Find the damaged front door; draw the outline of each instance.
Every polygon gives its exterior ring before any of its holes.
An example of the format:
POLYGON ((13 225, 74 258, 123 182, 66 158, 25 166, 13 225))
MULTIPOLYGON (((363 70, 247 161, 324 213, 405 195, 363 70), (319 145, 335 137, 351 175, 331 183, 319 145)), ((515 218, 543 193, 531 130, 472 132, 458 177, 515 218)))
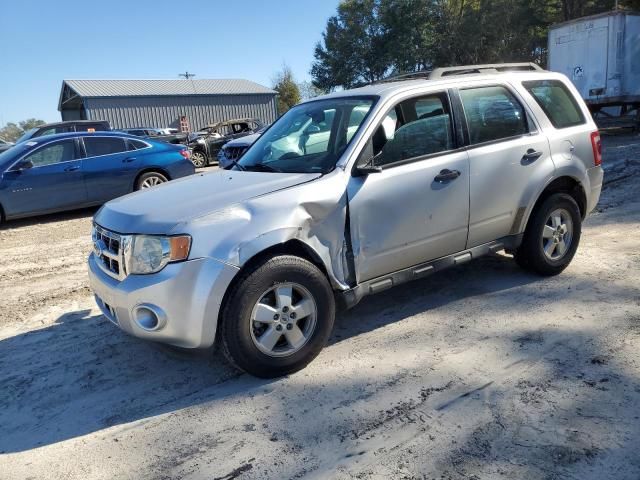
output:
POLYGON ((372 163, 382 171, 364 175, 354 174, 348 186, 351 237, 358 283, 415 265, 433 259, 464 250, 467 241, 469 208, 469 160, 466 151, 457 149, 450 106, 446 92, 408 99, 402 102, 389 112, 370 139, 369 150, 375 155, 372 163))

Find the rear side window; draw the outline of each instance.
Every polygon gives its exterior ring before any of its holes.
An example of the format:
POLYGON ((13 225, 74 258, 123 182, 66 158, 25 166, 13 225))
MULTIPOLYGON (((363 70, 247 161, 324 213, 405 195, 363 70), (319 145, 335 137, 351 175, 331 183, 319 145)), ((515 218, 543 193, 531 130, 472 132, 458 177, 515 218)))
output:
POLYGON ((528 133, 528 129, 525 111, 522 106, 506 88, 501 86, 489 86, 460 90, 460 97, 465 111, 471 144, 476 144, 504 139, 523 135, 528 133))
POLYGON ((131 139, 127 139, 128 149, 128 150, 132 151, 133 150, 137 150, 147 148, 148 146, 147 144, 141 141, 131 139))
POLYGON ((534 81, 526 81, 522 84, 534 98, 547 116, 555 128, 560 129, 580 125, 585 123, 585 118, 578 104, 572 94, 562 82, 557 80, 538 80, 534 81))
POLYGON ((115 137, 83 137, 87 157, 101 156, 123 152, 127 150, 124 139, 115 137))

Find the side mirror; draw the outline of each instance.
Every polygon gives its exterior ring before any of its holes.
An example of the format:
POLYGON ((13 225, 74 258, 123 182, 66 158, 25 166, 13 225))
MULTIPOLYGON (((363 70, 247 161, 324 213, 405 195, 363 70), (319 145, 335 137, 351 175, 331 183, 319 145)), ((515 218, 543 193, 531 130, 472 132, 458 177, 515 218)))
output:
POLYGON ((320 133, 321 130, 319 126, 317 125, 310 125, 310 126, 306 128, 304 132, 306 134, 304 135, 309 135, 313 134, 320 133))
POLYGON ((367 143, 357 159, 355 168, 352 176, 365 176, 374 173, 378 173, 382 172, 382 168, 375 165, 375 161, 379 156, 381 154, 374 155, 372 140, 370 139, 367 143))
POLYGON ((15 166, 14 171, 18 171, 19 172, 33 168, 33 163, 29 160, 27 160, 22 162, 15 166))

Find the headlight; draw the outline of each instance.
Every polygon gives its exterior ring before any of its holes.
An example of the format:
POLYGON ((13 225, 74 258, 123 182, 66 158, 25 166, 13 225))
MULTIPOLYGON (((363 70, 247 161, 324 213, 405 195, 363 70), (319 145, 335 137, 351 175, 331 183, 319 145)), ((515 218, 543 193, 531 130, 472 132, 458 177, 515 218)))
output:
POLYGON ((126 270, 126 274, 148 274, 155 273, 163 269, 168 263, 186 260, 188 258, 191 242, 191 237, 187 235, 170 237, 150 235, 132 235, 127 243, 124 247, 124 255, 126 270))

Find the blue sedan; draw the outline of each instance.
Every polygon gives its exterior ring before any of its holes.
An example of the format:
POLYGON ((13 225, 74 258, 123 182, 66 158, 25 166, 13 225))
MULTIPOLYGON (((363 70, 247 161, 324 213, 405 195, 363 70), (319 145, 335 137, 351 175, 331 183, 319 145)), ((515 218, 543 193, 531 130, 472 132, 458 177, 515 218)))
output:
POLYGON ((189 158, 189 152, 184 146, 138 138, 119 132, 74 132, 40 137, 17 145, 0 154, 0 221, 10 219, 97 205, 139 189, 152 187, 170 180, 194 174, 194 167, 189 158))

